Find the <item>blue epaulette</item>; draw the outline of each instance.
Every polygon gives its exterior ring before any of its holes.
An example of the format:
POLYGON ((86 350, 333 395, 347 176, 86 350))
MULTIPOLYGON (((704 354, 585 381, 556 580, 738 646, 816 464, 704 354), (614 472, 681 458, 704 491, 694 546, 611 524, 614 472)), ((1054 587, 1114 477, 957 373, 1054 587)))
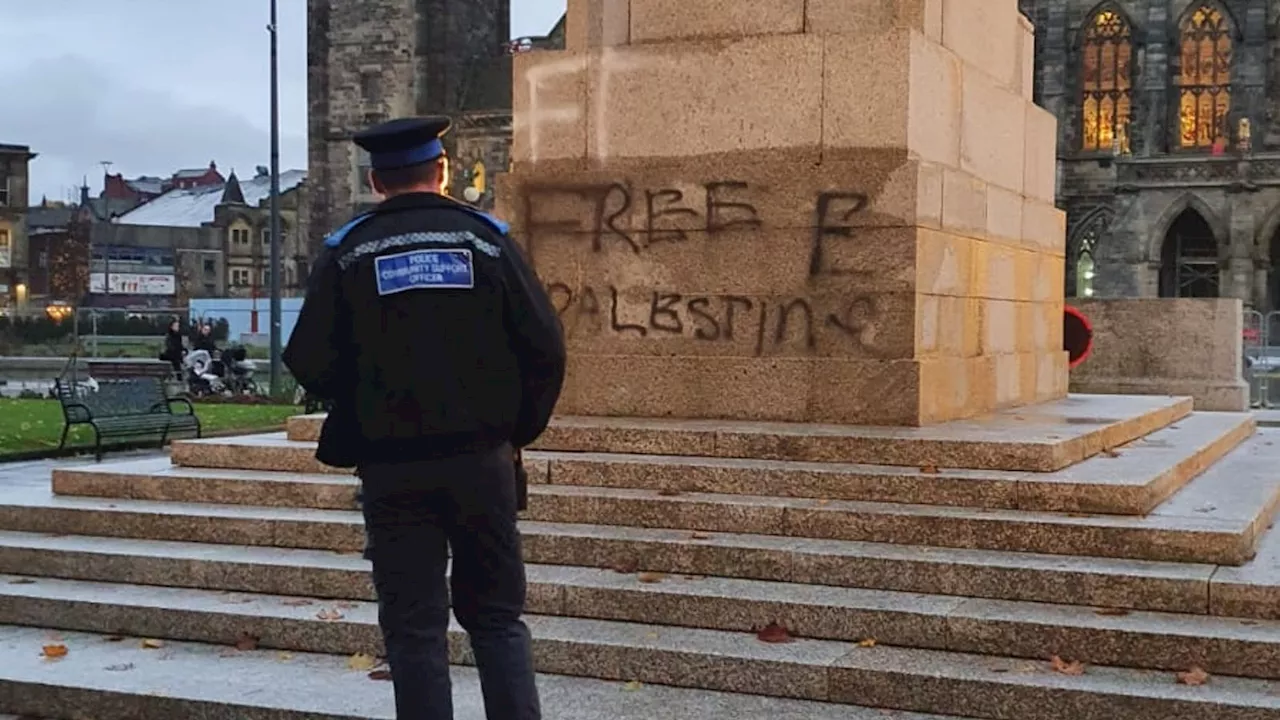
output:
POLYGON ((324 242, 325 246, 332 249, 338 247, 348 234, 354 229, 368 219, 373 216, 373 213, 363 213, 355 217, 347 223, 339 228, 327 237, 324 242))
POLYGON ((509 234, 510 227, 509 224, 492 215, 470 206, 459 203, 457 207, 475 218, 480 220, 496 231, 500 234, 505 235, 509 234))

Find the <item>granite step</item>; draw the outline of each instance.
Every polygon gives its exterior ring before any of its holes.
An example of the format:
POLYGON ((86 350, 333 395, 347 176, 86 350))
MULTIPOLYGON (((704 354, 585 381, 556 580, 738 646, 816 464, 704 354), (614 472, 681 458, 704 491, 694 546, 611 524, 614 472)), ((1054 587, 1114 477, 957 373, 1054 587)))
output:
MULTIPOLYGON (((787 581, 810 584, 1191 613, 1215 613, 1209 599, 1232 604, 1234 616, 1280 617, 1280 606, 1268 602, 1280 580, 1261 571, 1252 585, 1209 586, 1218 567, 1208 564, 1172 563, 844 541, 577 524, 523 522, 525 559, 534 563, 596 567, 625 567, 661 572, 787 581)), ((67 535, 80 535, 316 549, 358 554, 364 543, 362 517, 353 511, 196 504, 54 496, 41 486, 0 488, 0 530, 67 535)))
MULTIPOLYGON (((722 494, 576 485, 533 485, 527 518, 545 522, 602 524, 697 531, 726 532, 1058 554, 1239 565, 1253 556, 1261 531, 1271 524, 1280 495, 1280 430, 1263 429, 1146 516, 1095 515, 877 502, 722 494)), ((159 460, 119 467, 75 468, 55 472, 54 487, 58 493, 151 499, 237 503, 269 506, 354 507, 356 481, 349 477, 304 476, 285 473, 169 468, 159 460)))
MULTIPOLYGON (((1122 707, 1127 720, 1213 717, 1217 720, 1280 718, 1280 697, 1273 681, 1217 676, 1201 687, 1178 685, 1173 672, 1093 666, 1079 676, 1051 672, 1048 662, 950 652, 809 639, 777 644, 761 642, 753 633, 667 627, 593 619, 529 616, 538 672, 837 703, 922 712, 958 712, 964 716, 997 720, 1013 717, 1041 720, 1113 716, 1122 707)), ((73 631, 232 645, 247 634, 260 648, 343 655, 382 652, 376 604, 355 602, 321 608, 294 605, 296 598, 122 585, 46 581, 13 586, 0 605, 0 622, 73 631)), ((455 625, 450 628, 450 657, 455 665, 472 662, 463 632, 455 625)))
MULTIPOLYGON (((857 642, 870 638, 886 645, 1041 659, 1058 655, 1090 663, 1179 671, 1196 665, 1213 673, 1249 677, 1280 678, 1280 622, 1116 610, 698 576, 624 574, 611 569, 529 565, 529 613, 745 632, 778 622, 799 637, 857 642)), ((0 537, 0 609, 10 595, 24 598, 93 591, 96 583, 158 584, 171 588, 306 597, 314 607, 340 601, 373 601, 374 593, 364 559, 325 552, 83 537, 56 538, 4 532, 0 537)))
MULTIPOLYGON (((1192 411, 1191 398, 1150 396, 1076 395, 1037 406, 1000 411, 987 417, 918 428, 627 418, 557 417, 534 448, 542 450, 676 455, 961 468, 1034 471, 1057 471, 1108 449, 1123 445, 1181 419, 1192 411)), ((285 425, 288 438, 298 441, 316 441, 324 415, 294 417, 285 425)))
MULTIPOLYGON (((1230 451, 1255 432, 1254 418, 1248 413, 1196 413, 1146 437, 1063 470, 1045 473, 767 460, 602 453, 530 452, 526 458, 534 480, 554 484, 677 490, 697 492, 1073 512, 1145 514, 1230 451)), ((231 439, 194 441, 175 448, 174 462, 187 472, 170 470, 162 464, 129 463, 79 469, 79 473, 135 472, 179 474, 191 478, 193 469, 224 470, 239 468, 303 474, 300 482, 321 485, 326 477, 341 477, 314 459, 315 443, 295 442, 276 434, 231 439)))
MULTIPOLYGON (((48 718, 89 718, 101 720, 396 720, 390 683, 368 679, 366 671, 350 669, 347 656, 256 650, 241 651, 218 645, 166 641, 160 649, 144 649, 137 638, 118 642, 113 635, 61 632, 56 639, 70 650, 64 658, 51 662, 40 658, 41 647, 51 642, 51 633, 33 628, 0 625, 0 710, 48 718)), ((749 717, 776 720, 886 720, 885 711, 869 708, 541 674, 538 681, 545 717, 561 720, 742 720, 749 717)), ((471 668, 453 668, 455 720, 485 720, 478 678, 471 668)), ((889 716, 897 720, 959 720, 950 716, 907 713, 889 716)))

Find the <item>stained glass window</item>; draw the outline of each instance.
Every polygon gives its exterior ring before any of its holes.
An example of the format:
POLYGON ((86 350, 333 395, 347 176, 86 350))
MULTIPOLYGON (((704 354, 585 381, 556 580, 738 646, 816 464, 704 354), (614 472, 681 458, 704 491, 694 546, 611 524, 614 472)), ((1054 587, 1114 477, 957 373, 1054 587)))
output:
POLYGON ((1181 25, 1179 92, 1179 145, 1184 148, 1210 148, 1218 144, 1225 145, 1229 136, 1228 119, 1231 102, 1231 74, 1233 45, 1229 23, 1221 10, 1208 3, 1189 13, 1181 25))
POLYGON ((1117 10, 1104 8, 1095 13, 1085 30, 1082 47, 1082 150, 1117 150, 1124 153, 1129 152, 1127 127, 1130 119, 1132 95, 1132 63, 1133 47, 1131 27, 1125 18, 1117 10))

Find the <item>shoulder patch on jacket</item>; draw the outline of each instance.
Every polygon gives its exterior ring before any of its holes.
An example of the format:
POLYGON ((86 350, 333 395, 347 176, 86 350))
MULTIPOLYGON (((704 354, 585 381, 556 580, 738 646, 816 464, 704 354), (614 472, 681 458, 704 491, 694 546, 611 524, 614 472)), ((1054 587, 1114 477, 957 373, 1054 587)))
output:
POLYGON ((329 248, 337 248, 349 233, 372 216, 372 213, 365 213, 357 216, 330 234, 324 241, 324 245, 329 248))

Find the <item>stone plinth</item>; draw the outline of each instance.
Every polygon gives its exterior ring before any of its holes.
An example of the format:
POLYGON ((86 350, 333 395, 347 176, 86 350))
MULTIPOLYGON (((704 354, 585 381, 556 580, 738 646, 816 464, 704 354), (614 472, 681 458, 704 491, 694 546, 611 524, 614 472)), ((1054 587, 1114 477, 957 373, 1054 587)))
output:
POLYGON ((1094 349, 1088 360, 1070 372, 1071 392, 1090 393, 1192 396, 1197 410, 1240 411, 1248 409, 1249 389, 1242 377, 1242 353, 1243 307, 1239 299, 1109 299, 1072 301, 1094 327, 1094 349))
POLYGON ((750 11, 660 0, 572 0, 569 10, 569 50, 516 56, 513 171, 499 179, 499 205, 557 303, 570 342, 570 375, 559 409, 564 414, 903 425, 929 424, 1063 397, 1066 392, 1065 354, 1061 350, 1064 218, 1053 206, 1056 121, 1026 98, 1022 68, 1030 31, 1011 0, 980 3, 918 0, 885 3, 770 0, 750 11))

